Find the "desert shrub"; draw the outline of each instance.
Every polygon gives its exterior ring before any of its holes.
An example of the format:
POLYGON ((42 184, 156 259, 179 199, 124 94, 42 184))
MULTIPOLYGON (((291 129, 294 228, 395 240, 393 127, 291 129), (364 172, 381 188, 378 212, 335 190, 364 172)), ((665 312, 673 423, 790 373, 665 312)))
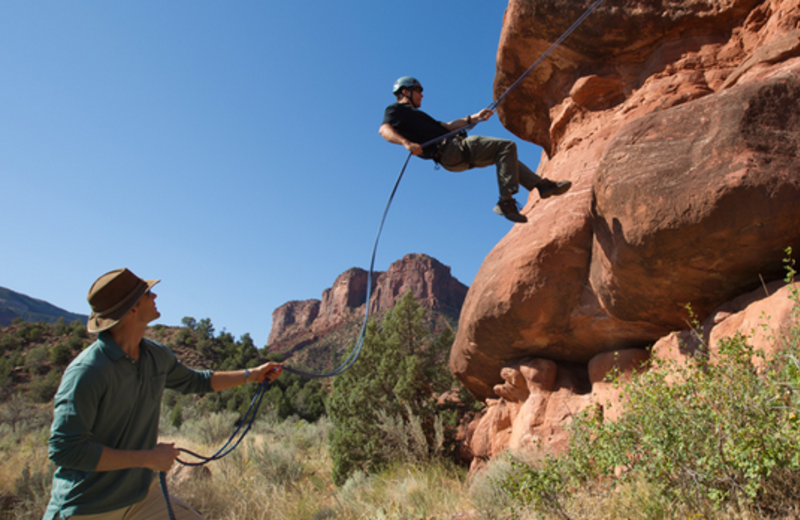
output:
POLYGON ((326 392, 320 379, 307 379, 292 373, 284 372, 279 379, 270 384, 264 399, 264 408, 275 414, 278 418, 285 419, 293 416, 297 416, 309 422, 314 422, 325 414, 324 397, 326 392))
POLYGON ((31 470, 30 466, 26 464, 23 468, 20 475, 16 480, 14 484, 17 505, 14 512, 15 518, 19 519, 42 518, 50 498, 50 491, 53 474, 55 470, 55 465, 49 463, 45 470, 31 470))
POLYGON ((719 351, 712 362, 702 353, 683 365, 662 361, 624 386, 625 412, 617 421, 607 422, 592 409, 580 414, 572 425, 573 435, 568 453, 558 459, 548 459, 526 467, 522 472, 505 482, 505 490, 513 497, 542 511, 556 512, 573 491, 610 478, 620 490, 637 486, 647 489, 650 498, 645 502, 654 512, 652 518, 665 508, 674 510, 677 503, 686 511, 712 517, 724 517, 731 514, 770 517, 792 514, 800 508, 800 392, 800 353, 796 339, 800 332, 796 325, 785 343, 788 347, 769 361, 748 344, 748 337, 738 335, 720 342, 719 351))
POLYGON ((223 411, 209 413, 202 416, 189 419, 184 422, 181 428, 181 432, 189 438, 195 441, 212 447, 227 440, 235 429, 239 416, 236 412, 223 411))
POLYGON ((54 331, 55 335, 60 336, 69 332, 69 328, 66 322, 64 317, 59 317, 56 321, 54 325, 54 331))
POLYGON ((303 464, 296 446, 288 442, 273 443, 265 442, 249 450, 249 456, 263 478, 275 485, 286 485, 299 481, 303 475, 303 464))
POLYGON ((183 423, 183 406, 180 400, 175 405, 170 414, 170 424, 175 428, 179 430, 183 423))
POLYGON ((49 359, 49 350, 47 346, 42 344, 43 345, 38 345, 30 349, 25 356, 25 366, 30 369, 35 369, 44 362, 49 359))
POLYGON ((66 339, 66 344, 68 348, 72 351, 79 352, 83 349, 84 345, 84 340, 79 337, 73 335, 66 339))
POLYGON ((369 475, 359 471, 354 472, 337 491, 336 507, 332 511, 332 518, 419 519, 458 518, 477 518, 469 512, 470 506, 466 498, 464 470, 455 466, 442 458, 423 465, 399 463, 390 465, 380 472, 369 475))
POLYGON ((55 395, 58 389, 61 379, 62 374, 57 370, 51 370, 44 376, 34 377, 29 385, 28 392, 28 396, 31 401, 38 403, 45 403, 50 401, 55 395))
POLYGON ((16 434, 21 425, 26 422, 30 412, 29 407, 21 393, 12 394, 4 403, 0 404, 0 424, 9 426, 12 434, 16 434))
POLYGON ((70 331, 71 329, 70 335, 75 337, 79 339, 83 339, 87 338, 88 334, 86 329, 86 325, 80 320, 74 320, 70 325, 70 331))
POLYGON ((27 337, 28 341, 32 343, 37 342, 41 340, 43 336, 43 331, 40 326, 35 326, 29 329, 27 337))
POLYGON ((288 444, 305 454, 316 451, 323 451, 327 449, 327 438, 331 428, 331 422, 324 416, 315 422, 309 422, 295 416, 284 419, 272 415, 258 420, 253 427, 253 433, 269 436, 278 439, 283 443, 288 444))
MULTIPOLYGON (((532 466, 519 477, 506 483, 509 493, 542 510, 556 510, 569 488, 585 485, 592 479, 617 477, 621 483, 644 479, 658 488, 664 503, 675 502, 685 504, 690 510, 709 514, 731 506, 736 510, 757 510, 776 515, 774 499, 765 500, 769 492, 775 496, 775 474, 797 475, 800 470, 800 421, 798 417, 800 374, 797 364, 783 356, 762 373, 755 371, 751 360, 755 354, 740 335, 722 343, 718 361, 712 364, 699 360, 685 367, 662 366, 638 377, 626 386, 626 411, 618 421, 606 422, 597 414, 587 413, 580 415, 573 425, 573 437, 568 455, 557 460, 551 459, 538 467, 532 466)), ((797 497, 796 480, 784 478, 780 480, 792 484, 777 495, 797 497)))
MULTIPOLYGON (((11 382, 12 378, 11 376, 13 368, 12 361, 4 357, 0 356, 0 391, 4 390, 8 387, 11 382)), ((1 391, 0 395, 2 395, 1 391)))
POLYGON ((72 357, 70 349, 67 343, 59 343, 50 349, 49 356, 50 362, 55 365, 64 367, 68 364, 72 357))
POLYGON ((17 349, 21 344, 20 339, 13 335, 4 335, 0 340, 0 354, 1 354, 7 351, 13 351, 17 349))
POLYGON ((512 510, 516 501, 523 503, 513 489, 509 489, 507 484, 514 486, 522 486, 522 474, 529 471, 528 465, 522 464, 523 460, 517 453, 507 452, 490 460, 482 470, 478 472, 470 481, 468 491, 471 502, 480 513, 482 518, 497 518, 505 512, 512 510))

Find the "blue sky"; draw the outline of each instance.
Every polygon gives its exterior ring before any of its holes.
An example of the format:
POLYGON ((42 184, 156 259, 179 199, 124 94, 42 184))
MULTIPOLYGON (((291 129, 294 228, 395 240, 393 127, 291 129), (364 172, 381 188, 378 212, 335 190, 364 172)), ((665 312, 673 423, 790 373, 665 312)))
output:
MULTIPOLYGON (((76 2, 13 1, 0 3, 0 176, 2 180, 0 285, 75 312, 89 314, 86 293, 93 280, 105 272, 125 265, 141 277, 163 279, 156 291, 163 325, 179 325, 183 317, 210 318, 218 331, 226 330, 238 338, 248 331, 259 347, 266 343, 273 310, 287 301, 318 298, 340 273, 352 267, 367 268, 382 212, 408 152, 386 142, 376 133, 397 76, 417 76, 426 89, 422 108, 443 121, 462 117, 491 104, 496 52, 506 3, 496 0, 468 3, 452 0, 394 2, 342 0, 336 2, 242 1, 198 1, 76 2)), ((486 255, 512 225, 492 212, 498 193, 493 167, 458 174, 435 169, 432 162, 412 158, 388 217, 377 254, 376 269, 383 271, 407 253, 426 253, 452 268, 453 275, 469 286, 486 255)), ((520 158, 535 170, 542 150, 535 145, 520 142, 520 158)), ((495 118, 478 126, 473 133, 513 138, 495 118)))

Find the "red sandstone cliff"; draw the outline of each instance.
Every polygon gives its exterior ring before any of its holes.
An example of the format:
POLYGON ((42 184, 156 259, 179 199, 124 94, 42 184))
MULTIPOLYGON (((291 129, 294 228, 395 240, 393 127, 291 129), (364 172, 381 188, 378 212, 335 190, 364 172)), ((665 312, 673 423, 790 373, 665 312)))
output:
MULTIPOLYGON (((481 458, 528 437, 558 444, 570 414, 588 405, 601 390, 597 376, 608 363, 608 353, 643 348, 687 326, 686 303, 703 319, 724 303, 782 276, 781 266, 787 245, 800 250, 800 8, 799 0, 691 0, 675 3, 647 0, 608 0, 498 107, 498 115, 509 131, 544 148, 538 174, 554 180, 572 179, 573 187, 566 195, 543 200, 532 192, 523 211, 530 223, 515 225, 485 260, 466 297, 451 358, 451 370, 477 397, 490 399, 484 422, 474 425, 475 451, 481 458)), ((511 0, 507 9, 498 52, 495 94, 500 95, 590 4, 569 0, 511 0)), ((643 356, 635 351, 626 357, 632 365, 643 356)))
MULTIPOLYGON (((326 351, 325 359, 334 359, 328 351, 340 353, 356 339, 358 328, 364 317, 368 277, 368 272, 358 268, 353 268, 339 275, 332 286, 324 291, 321 300, 291 301, 273 311, 272 326, 267 344, 268 350, 292 355, 300 354, 311 366, 315 365, 308 351, 321 349, 326 351)), ((468 288, 451 275, 450 268, 431 257, 421 254, 409 254, 391 265, 386 272, 373 273, 370 309, 371 316, 379 316, 392 308, 399 298, 410 290, 422 307, 428 310, 434 326, 441 327, 455 325, 468 288)))

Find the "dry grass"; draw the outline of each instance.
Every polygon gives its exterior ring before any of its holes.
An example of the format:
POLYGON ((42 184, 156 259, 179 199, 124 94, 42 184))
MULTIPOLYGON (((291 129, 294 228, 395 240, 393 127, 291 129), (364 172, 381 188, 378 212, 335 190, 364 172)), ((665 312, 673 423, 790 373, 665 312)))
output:
MULTIPOLYGON (((497 457, 474 479, 468 480, 464 471, 444 463, 397 466, 379 475, 356 474, 340 489, 333 485, 326 439, 329 425, 324 419, 316 423, 259 421, 244 443, 226 458, 208 465, 209 473, 190 476, 171 474, 169 480, 170 491, 199 509, 208 520, 374 520, 524 520, 545 519, 618 520, 727 519, 756 520, 752 513, 730 510, 689 511, 679 504, 664 503, 662 494, 643 479, 626 482, 593 482, 584 489, 574 491, 563 505, 563 514, 547 514, 514 504, 501 489, 502 482, 515 471, 509 457, 497 457)), ((8 424, 1 424, 0 434, 0 503, 6 503, 6 511, 0 511, 0 520, 40 518, 48 501, 52 466, 46 458, 47 427, 21 428, 13 434, 8 424), (15 496, 17 501, 2 500, 15 496)), ((172 429, 161 438, 197 452, 209 454, 216 448, 202 439, 204 431, 220 427, 225 418, 208 416, 209 427, 186 430, 194 432, 188 436, 172 429)))
MULTIPOLYGON (((443 463, 423 466, 396 467, 381 475, 367 476, 359 474, 338 490, 332 483, 330 458, 327 451, 328 422, 324 419, 314 424, 297 421, 278 423, 266 420, 259 421, 243 443, 227 457, 208 465, 210 473, 188 476, 171 473, 168 480, 171 493, 184 499, 203 513, 208 520, 437 519, 455 519, 478 518, 466 513, 472 510, 464 472, 443 463)), ((4 434, 2 440, 3 456, 0 462, 0 497, 17 497, 15 501, 6 501, 6 511, 0 511, 0 520, 41 518, 49 498, 49 487, 53 466, 47 459, 47 426, 11 436, 8 425, 0 425, 4 434), (22 470, 29 467, 31 486, 21 484, 22 470)), ((211 454, 216 448, 202 439, 197 428, 190 437, 168 427, 161 439, 200 453, 211 454)), ((226 418, 208 416, 213 430, 226 418)))
POLYGON ((172 484, 172 491, 197 507, 209 519, 247 520, 264 519, 276 520, 361 519, 450 518, 460 512, 472 508, 467 497, 464 473, 441 465, 419 467, 399 467, 372 478, 359 474, 338 490, 332 483, 331 462, 326 447, 327 423, 322 422, 312 425, 300 422, 292 424, 260 426, 248 441, 229 457, 213 464, 211 479, 196 479, 172 484))

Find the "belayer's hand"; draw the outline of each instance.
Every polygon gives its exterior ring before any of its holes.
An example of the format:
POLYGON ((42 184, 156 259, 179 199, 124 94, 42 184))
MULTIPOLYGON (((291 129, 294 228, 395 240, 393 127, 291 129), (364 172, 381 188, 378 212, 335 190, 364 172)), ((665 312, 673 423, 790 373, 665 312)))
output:
POLYGON ((281 363, 268 362, 250 371, 250 380, 259 382, 260 383, 267 379, 272 382, 281 375, 283 368, 281 363))
POLYGON ((166 472, 170 470, 175 460, 178 456, 179 452, 174 443, 158 443, 151 451, 150 449, 146 458, 145 467, 154 471, 162 472, 166 472))

